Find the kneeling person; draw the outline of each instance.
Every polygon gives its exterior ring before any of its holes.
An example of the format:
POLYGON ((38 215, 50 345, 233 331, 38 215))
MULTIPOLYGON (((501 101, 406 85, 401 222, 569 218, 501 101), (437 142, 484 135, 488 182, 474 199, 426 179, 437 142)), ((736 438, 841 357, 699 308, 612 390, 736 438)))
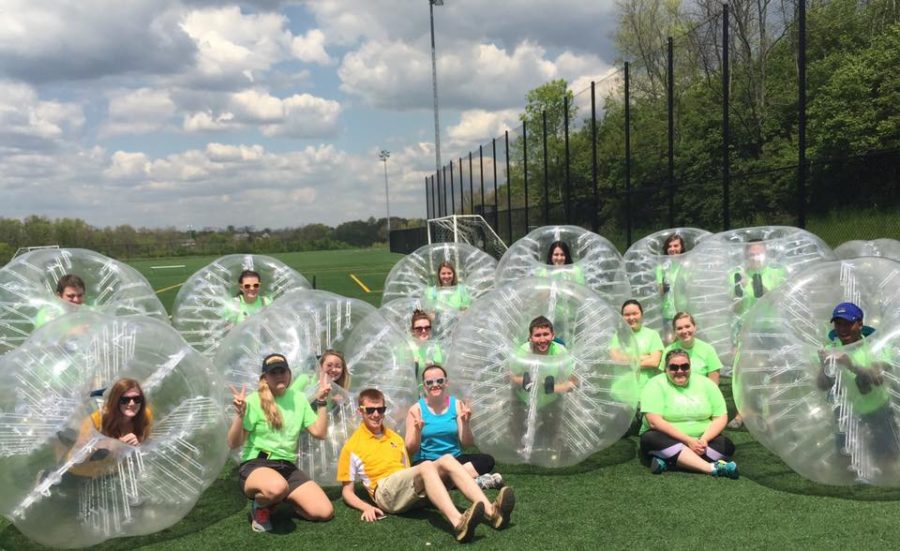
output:
POLYGON ((337 470, 337 480, 342 482, 342 497, 348 505, 362 512, 361 519, 371 523, 388 513, 397 514, 410 509, 426 499, 438 509, 454 528, 456 539, 461 542, 469 542, 472 538, 478 523, 485 519, 496 529, 506 528, 516 500, 510 487, 502 488, 494 501, 490 502, 464 467, 451 455, 445 455, 434 461, 425 461, 411 468, 404 440, 399 434, 384 426, 384 413, 386 409, 384 396, 378 389, 365 389, 359 395, 358 402, 362 423, 342 447, 337 470), (448 493, 447 485, 453 483, 473 504, 463 513, 459 512, 448 493), (357 497, 353 485, 356 480, 362 482, 375 506, 357 497))

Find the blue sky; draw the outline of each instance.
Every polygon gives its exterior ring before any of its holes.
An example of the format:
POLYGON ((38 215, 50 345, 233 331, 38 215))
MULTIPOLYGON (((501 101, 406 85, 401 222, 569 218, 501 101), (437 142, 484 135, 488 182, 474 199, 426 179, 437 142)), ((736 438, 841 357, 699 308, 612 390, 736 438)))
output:
MULTIPOLYGON (((391 213, 405 217, 425 216, 424 180, 434 169, 434 145, 428 0, 340 0, 220 2, 213 0, 0 0, 0 190, 0 217, 79 217, 96 226, 127 224, 150 227, 225 226, 287 227, 319 222, 335 225, 348 220, 385 215, 382 167, 376 153, 383 148, 390 150, 391 213)), ((614 56, 612 40, 616 14, 611 0, 512 0, 506 1, 448 0, 435 11, 443 159, 456 158, 515 125, 527 91, 553 78, 566 78, 576 91, 608 72, 614 56)))

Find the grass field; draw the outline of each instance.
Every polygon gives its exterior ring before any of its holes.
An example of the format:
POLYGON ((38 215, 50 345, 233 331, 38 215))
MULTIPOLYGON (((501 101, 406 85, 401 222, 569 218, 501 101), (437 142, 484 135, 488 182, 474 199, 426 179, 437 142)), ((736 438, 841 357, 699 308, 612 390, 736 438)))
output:
MULTIPOLYGON (((553 471, 524 466, 502 466, 498 469, 517 491, 518 503, 511 528, 501 534, 482 526, 472 547, 482 549, 622 549, 815 548, 846 546, 856 549, 894 548, 900 538, 900 490, 828 487, 805 481, 743 431, 728 432, 738 445, 736 457, 742 477, 735 481, 682 473, 653 476, 636 459, 637 439, 630 436, 574 467, 553 471)), ((428 549, 456 547, 451 531, 435 510, 428 509, 404 516, 392 516, 371 525, 360 522, 358 513, 343 505, 335 488, 328 490, 337 510, 334 521, 316 525, 295 519, 285 507, 275 515, 276 533, 261 535, 250 532, 247 517, 249 503, 238 492, 235 465, 230 463, 187 518, 169 529, 150 536, 113 540, 97 548, 195 551, 254 548, 295 549, 428 549)), ((400 255, 379 251, 336 251, 278 255, 321 288, 378 303, 384 277, 400 255), (371 290, 367 293, 349 276, 352 272, 371 290)), ((178 258, 133 262, 160 292, 164 304, 170 308, 180 283, 213 258, 178 258), (151 266, 185 264, 185 269, 153 270, 151 266)), ((0 520, 0 550, 39 549, 5 520, 0 520)), ((723 379, 722 388, 733 412, 729 380, 723 379)), ((48 530, 54 519, 47 519, 48 530)))

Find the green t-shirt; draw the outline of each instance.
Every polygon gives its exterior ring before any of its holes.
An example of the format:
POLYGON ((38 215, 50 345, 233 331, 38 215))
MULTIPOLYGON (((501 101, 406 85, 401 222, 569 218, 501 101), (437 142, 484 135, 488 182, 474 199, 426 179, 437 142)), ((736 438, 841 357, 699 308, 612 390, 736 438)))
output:
POLYGON ((687 352, 691 363, 691 372, 695 374, 708 375, 710 373, 721 370, 723 366, 714 348, 709 344, 699 339, 694 338, 692 348, 686 348, 682 346, 681 342, 677 340, 666 347, 663 352, 659 367, 661 371, 665 371, 665 356, 670 350, 677 349, 682 349, 687 352))
POLYGON ((443 366, 443 353, 441 345, 437 342, 429 341, 424 343, 415 345, 414 350, 416 365, 416 377, 420 385, 422 374, 426 366, 433 364, 443 366))
POLYGON ((468 308, 471 303, 471 299, 468 293, 466 286, 460 283, 455 286, 443 287, 432 286, 427 289, 425 295, 425 301, 429 308, 433 310, 441 309, 444 310, 462 310, 468 308))
POLYGON ((537 272, 537 277, 548 278, 559 281, 571 281, 582 285, 586 284, 583 272, 579 265, 571 264, 560 266, 543 267, 537 272))
MULTIPOLYGON (((532 377, 532 383, 537 386, 537 395, 538 399, 537 408, 540 409, 557 400, 559 396, 556 392, 547 394, 544 387, 547 377, 553 376, 555 384, 568 380, 574 372, 574 366, 570 360, 561 363, 556 361, 540 365, 535 376, 528 367, 528 364, 519 360, 530 357, 542 357, 531 352, 531 342, 526 342, 516 351, 516 356, 510 363, 510 370, 515 375, 524 375, 527 371, 532 377)), ((554 341, 550 345, 546 356, 567 356, 568 352, 564 346, 554 341)), ((514 385, 514 391, 518 399, 524 403, 529 403, 531 399, 531 392, 524 389, 522 385, 514 385)))
MULTIPOLYGON (((847 391, 847 398, 852 405, 854 410, 857 414, 864 415, 877 411, 889 403, 890 397, 886 384, 876 385, 872 384, 868 393, 862 394, 856 383, 857 375, 845 367, 841 365, 841 378, 847 391)), ((868 342, 864 336, 861 340, 848 346, 847 350, 839 340, 830 342, 827 347, 839 350, 845 350, 855 368, 871 369, 874 363, 879 361, 890 362, 886 349, 883 357, 876 357, 871 350, 868 342)))
POLYGON ((724 398, 717 385, 706 377, 691 376, 686 386, 682 387, 672 384, 669 380, 667 374, 663 373, 652 378, 641 392, 641 410, 644 415, 640 434, 650 429, 646 416, 647 413, 658 414, 686 435, 696 438, 702 435, 710 424, 713 418, 723 415, 727 412, 724 398))
POLYGON ((227 320, 235 324, 240 323, 261 310, 265 307, 271 304, 272 300, 270 297, 258 296, 254 302, 250 303, 245 303, 243 295, 233 297, 222 317, 227 320))
POLYGON ((261 407, 258 391, 253 393, 246 399, 246 409, 243 421, 243 428, 248 434, 241 457, 242 461, 254 459, 263 451, 269 453, 269 459, 296 462, 299 434, 315 422, 317 415, 313 410, 304 392, 310 380, 305 374, 295 379, 282 396, 275 397, 275 402, 283 417, 283 425, 281 430, 274 430, 269 424, 261 407))
POLYGON ((664 320, 672 320, 678 311, 678 307, 676 304, 675 283, 679 275, 681 264, 670 259, 668 259, 656 268, 656 281, 658 286, 667 286, 662 295, 662 316, 664 320))
MULTIPOLYGON (((658 351, 662 351, 664 347, 661 337, 656 331, 643 325, 639 330, 632 333, 636 342, 638 357, 658 351)), ((638 373, 638 390, 642 389, 650 379, 657 374, 653 370, 641 367, 638 373)), ((610 344, 610 348, 619 350, 624 353, 617 334, 613 336, 610 344)))
POLYGON ((757 270, 751 270, 740 268, 729 273, 729 283, 731 287, 733 296, 740 301, 740 314, 746 313, 765 294, 775 289, 785 281, 787 274, 783 268, 765 266, 757 270))

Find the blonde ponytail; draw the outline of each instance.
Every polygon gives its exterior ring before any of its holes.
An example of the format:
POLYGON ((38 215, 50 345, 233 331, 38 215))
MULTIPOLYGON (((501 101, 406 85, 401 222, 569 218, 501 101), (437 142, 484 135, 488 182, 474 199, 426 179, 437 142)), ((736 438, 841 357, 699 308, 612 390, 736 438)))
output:
POLYGON ((281 430, 283 423, 283 418, 281 413, 274 401, 274 397, 264 377, 259 380, 258 391, 260 402, 260 406, 264 413, 268 423, 274 430, 281 430))

